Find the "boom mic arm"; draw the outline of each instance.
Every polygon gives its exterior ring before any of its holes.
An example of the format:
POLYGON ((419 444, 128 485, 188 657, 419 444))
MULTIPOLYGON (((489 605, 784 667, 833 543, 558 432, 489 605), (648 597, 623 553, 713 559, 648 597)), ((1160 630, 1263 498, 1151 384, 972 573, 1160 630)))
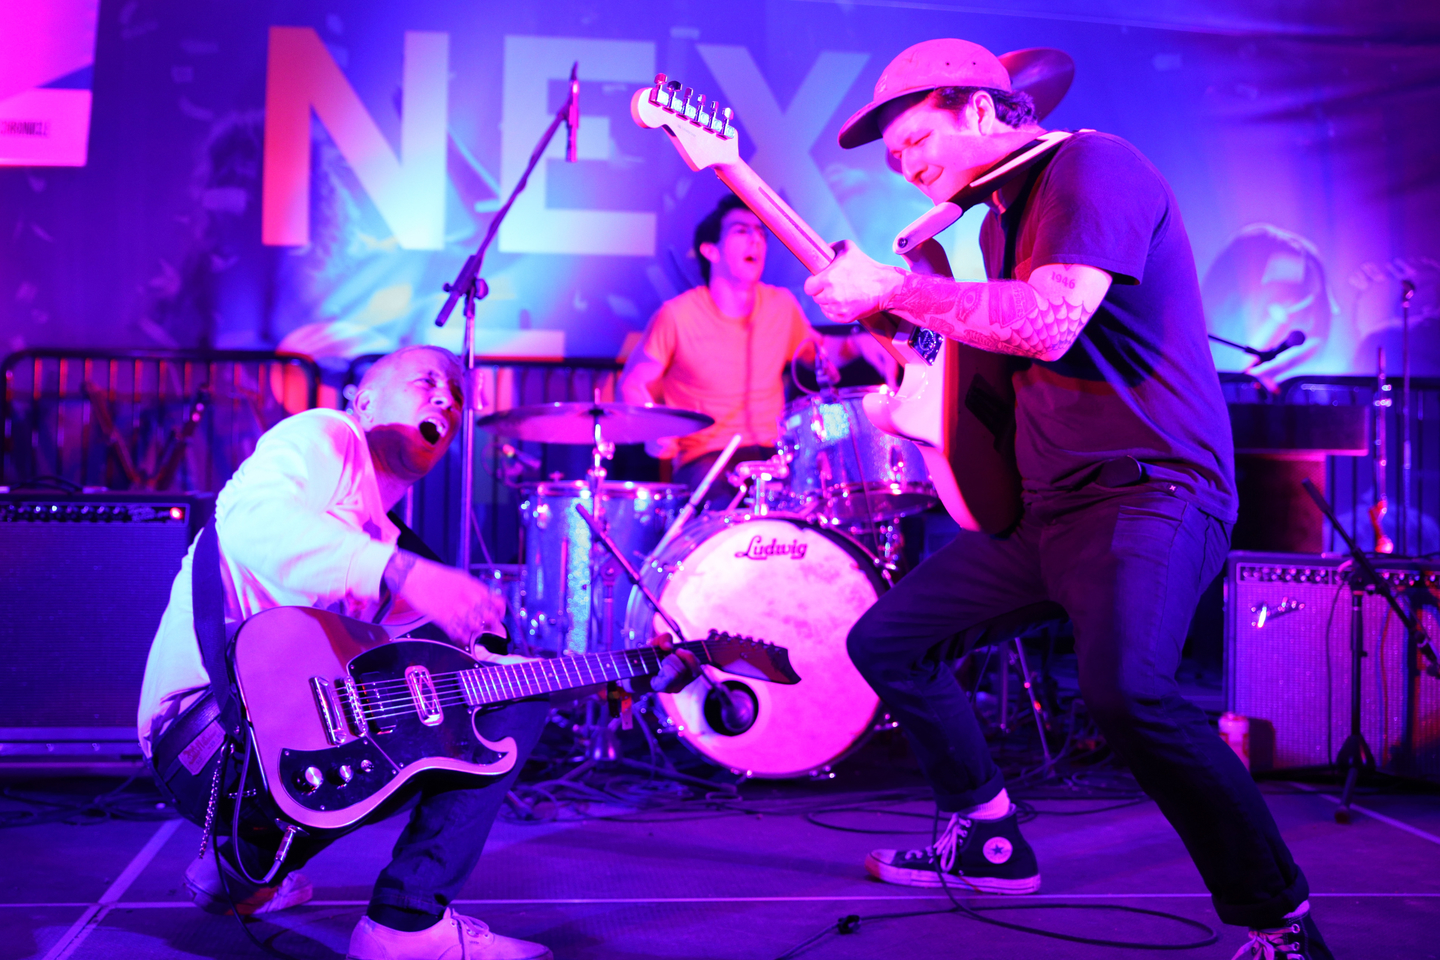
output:
POLYGON ((1213 334, 1209 334, 1209 339, 1240 350, 1257 358, 1256 363, 1264 363, 1273 360, 1280 354, 1290 349, 1301 345, 1306 342, 1306 336, 1302 331, 1294 330, 1281 343, 1274 347, 1266 350, 1262 350, 1228 340, 1213 334))
POLYGON ((578 132, 580 124, 580 117, 578 105, 579 88, 578 73, 578 60, 572 66, 566 116, 567 134, 567 145, 565 158, 567 162, 576 162, 578 158, 578 132))

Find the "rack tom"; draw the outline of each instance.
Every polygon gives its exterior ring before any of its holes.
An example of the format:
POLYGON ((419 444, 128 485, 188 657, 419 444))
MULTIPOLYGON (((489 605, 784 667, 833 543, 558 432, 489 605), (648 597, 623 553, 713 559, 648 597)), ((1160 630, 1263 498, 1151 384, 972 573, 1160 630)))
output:
POLYGON ((801 513, 835 524, 882 522, 925 511, 939 501, 918 447, 910 441, 886 434, 873 425, 862 409, 864 395, 889 388, 872 386, 840 389, 831 403, 816 394, 793 402, 786 406, 781 422, 780 447, 791 460, 791 493, 801 504, 801 513))

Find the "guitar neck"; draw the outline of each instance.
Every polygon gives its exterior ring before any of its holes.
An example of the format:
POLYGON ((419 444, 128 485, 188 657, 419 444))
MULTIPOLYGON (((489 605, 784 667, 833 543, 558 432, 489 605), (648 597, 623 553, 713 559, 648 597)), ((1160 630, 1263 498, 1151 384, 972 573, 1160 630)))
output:
MULTIPOLYGON (((807 223, 743 160, 714 167, 718 179, 726 184, 800 261, 811 274, 820 273, 834 258, 834 251, 811 226, 807 223)), ((903 364, 909 359, 897 352, 890 342, 897 332, 898 324, 891 315, 882 313, 863 318, 859 321, 903 364)))
MULTIPOLYGON (((458 675, 466 702, 471 706, 499 703, 636 677, 656 675, 666 652, 653 646, 632 649, 539 659, 499 666, 484 666, 462 671, 458 675)), ((711 661, 703 641, 692 641, 677 645, 694 654, 701 663, 707 664, 711 661)))
POLYGON ((720 180, 726 184, 801 262, 813 274, 820 272, 833 260, 835 254, 829 245, 743 160, 721 166, 717 165, 715 171, 720 180))

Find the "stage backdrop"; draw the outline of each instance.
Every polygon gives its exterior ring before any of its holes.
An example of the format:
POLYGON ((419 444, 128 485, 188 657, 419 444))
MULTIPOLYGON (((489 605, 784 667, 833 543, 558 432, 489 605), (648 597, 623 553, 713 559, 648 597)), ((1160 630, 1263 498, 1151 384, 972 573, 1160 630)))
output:
MULTIPOLYGON (((1269 0, 1136 5, 1115 0, 1023 0, 987 6, 932 0, 736 0, 723 4, 626 0, 532 3, 454 0, 198 3, 175 0, 106 0, 98 6, 72 0, 6 3, 0 39, 0 154, 40 156, 48 128, 25 112, 41 88, 93 91, 87 149, 67 156, 82 167, 10 166, 0 169, 0 352, 31 346, 288 348, 329 362, 421 341, 459 347, 459 323, 433 328, 443 283, 470 253, 564 95, 571 62, 580 62, 582 117, 579 164, 563 164, 558 142, 515 207, 483 271, 492 292, 479 308, 480 350, 515 356, 616 356, 661 302, 697 280, 690 231, 721 191, 712 174, 689 172, 662 134, 638 129, 627 114, 630 94, 662 71, 736 109, 744 157, 829 239, 851 238, 885 258, 894 232, 924 210, 923 197, 887 168, 878 145, 845 152, 834 142, 841 121, 869 99, 877 74, 902 47, 933 36, 965 36, 999 52, 1036 45, 1063 48, 1076 59, 1076 84, 1048 124, 1110 131, 1134 142, 1170 180, 1183 206, 1217 333, 1252 342, 1275 340, 1297 326, 1312 338, 1287 372, 1371 372, 1374 344, 1398 324, 1400 280, 1416 283, 1415 317, 1430 333, 1416 360, 1435 373, 1436 278, 1440 265, 1440 133, 1434 125, 1440 76, 1440 13, 1428 2, 1298 4, 1269 0)), ((980 275, 971 216, 947 235, 958 275, 980 275)), ((785 249, 773 244, 766 278, 798 290, 804 275, 785 249)), ((1223 348, 1215 354, 1221 369, 1239 369, 1244 358, 1223 348)))

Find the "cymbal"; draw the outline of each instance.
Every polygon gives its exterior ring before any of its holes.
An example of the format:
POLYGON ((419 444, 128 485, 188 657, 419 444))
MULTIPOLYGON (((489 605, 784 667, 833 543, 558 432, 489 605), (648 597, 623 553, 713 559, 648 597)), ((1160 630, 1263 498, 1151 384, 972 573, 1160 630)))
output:
POLYGON ((594 426, 599 421, 602 439, 608 443, 637 443, 666 437, 683 436, 712 425, 715 420, 704 414, 656 404, 639 405, 580 401, 527 405, 489 415, 477 421, 477 427, 519 439, 538 442, 594 446, 594 426))
POLYGON ((1037 118, 1042 120, 1058 106, 1074 81, 1075 61, 1063 51, 1052 48, 1029 48, 1010 52, 997 57, 1011 76, 1012 90, 1027 92, 1034 102, 1037 118))

